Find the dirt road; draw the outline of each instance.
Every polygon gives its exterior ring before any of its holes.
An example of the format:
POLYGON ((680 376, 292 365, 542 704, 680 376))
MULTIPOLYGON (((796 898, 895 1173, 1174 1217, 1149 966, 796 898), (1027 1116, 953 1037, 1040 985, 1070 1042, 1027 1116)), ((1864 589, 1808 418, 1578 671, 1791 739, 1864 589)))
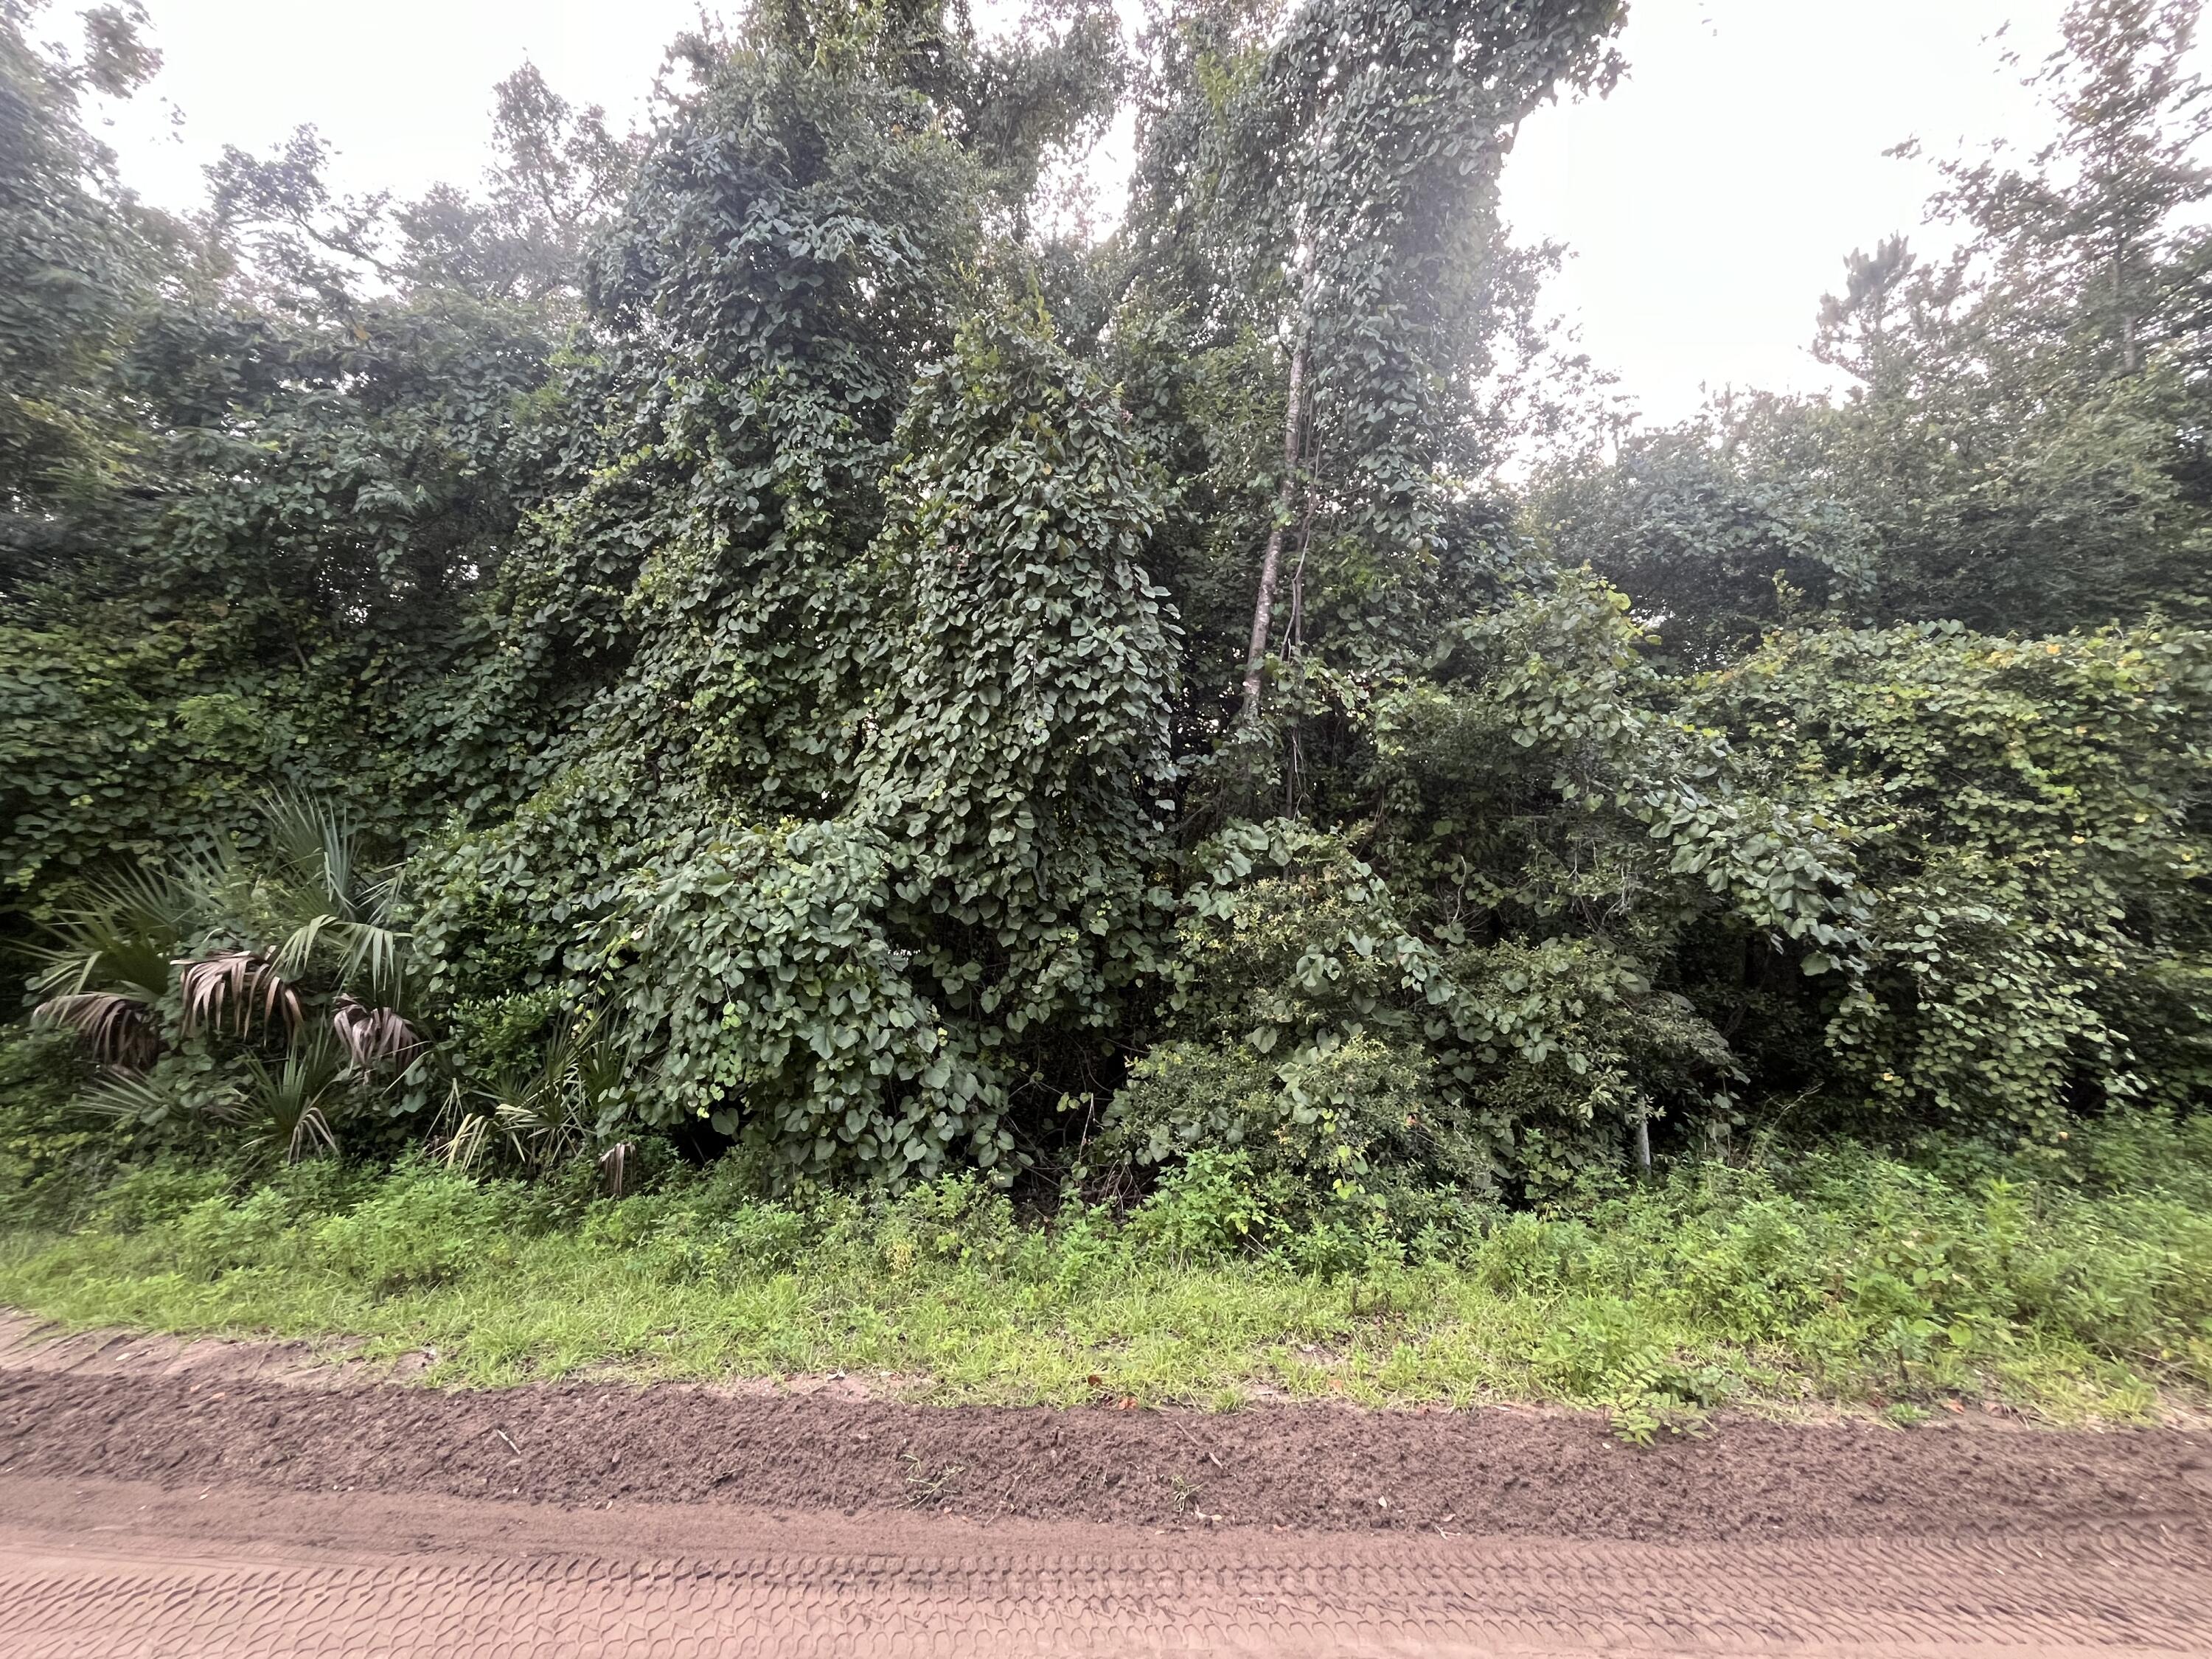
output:
POLYGON ((301 1370, 294 1350, 97 1341, 43 1345, 18 1326, 0 1334, 0 1656, 553 1656, 1224 1654, 1434 1656, 1507 1653, 2212 1653, 2212 1443, 2174 1431, 2074 1436, 1997 1425, 1916 1431, 1726 1423, 1701 1440, 1633 1451, 1577 1418, 1496 1412, 1383 1417, 1330 1408, 1237 1413, 945 1412, 846 1396, 575 1387, 451 1395, 301 1370))

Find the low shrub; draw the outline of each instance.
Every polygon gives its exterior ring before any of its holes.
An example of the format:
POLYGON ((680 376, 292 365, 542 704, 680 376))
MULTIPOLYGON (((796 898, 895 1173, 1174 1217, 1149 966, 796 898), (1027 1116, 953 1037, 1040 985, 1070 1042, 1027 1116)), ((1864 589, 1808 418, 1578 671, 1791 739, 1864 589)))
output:
POLYGON ((232 1174, 220 1168, 161 1161, 125 1171, 98 1194, 90 1206, 88 1218, 94 1226, 122 1234, 139 1232, 178 1219, 204 1203, 226 1204, 222 1195, 234 1185, 232 1174))
POLYGON ((1268 1236, 1269 1216, 1255 1188, 1250 1157, 1244 1152, 1205 1148, 1194 1152, 1164 1176, 1155 1191, 1130 1214, 1127 1232, 1132 1244, 1177 1264, 1219 1262, 1240 1252, 1255 1249, 1268 1236))
MULTIPOLYGON (((667 1209, 638 1242, 641 1263, 676 1281, 723 1281, 739 1278, 771 1276, 795 1267, 818 1236, 818 1229, 801 1212, 780 1203, 763 1201, 728 1210, 681 1206, 667 1209)), ((603 1241, 610 1236, 605 1230, 599 1236, 603 1241)))
POLYGON ((15 1027, 0 1029, 0 1224, 63 1225, 82 1217, 88 1201, 113 1179, 128 1149, 126 1137, 83 1109, 77 1099, 87 1070, 70 1033, 15 1027))
POLYGON ((509 1183, 479 1184, 441 1169, 416 1166, 401 1169, 371 1197, 347 1213, 327 1219, 313 1229, 313 1247, 322 1259, 378 1296, 442 1283, 473 1268, 502 1261, 513 1251, 520 1194, 509 1183))
POLYGON ((222 1196, 204 1199, 176 1218, 173 1227, 178 1268, 189 1275, 211 1279, 233 1269, 299 1262, 300 1237, 294 1209, 283 1194, 272 1188, 264 1188, 237 1204, 222 1196))
POLYGON ((926 1264, 1002 1265, 1012 1255, 1018 1235, 1012 1204, 1006 1195, 971 1172, 909 1187, 871 1218, 883 1264, 896 1277, 926 1264))

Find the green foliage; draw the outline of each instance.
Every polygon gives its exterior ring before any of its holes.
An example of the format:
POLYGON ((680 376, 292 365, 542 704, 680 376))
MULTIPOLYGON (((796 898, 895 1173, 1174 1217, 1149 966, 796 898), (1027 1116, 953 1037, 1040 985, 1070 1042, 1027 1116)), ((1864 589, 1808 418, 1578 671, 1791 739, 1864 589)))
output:
MULTIPOLYGON (((1583 563, 1632 599, 1671 656, 1693 665, 1709 665, 1756 644, 1763 633, 1778 624, 1820 613, 1857 619, 1872 608, 1876 573, 1873 537, 1848 506, 1790 470, 1755 470, 1711 422, 1626 436, 1609 466, 1564 472, 1540 485, 1529 507, 1547 550, 1564 565, 1583 563)), ((1753 424, 1748 410, 1734 425, 1753 424)))
POLYGON ((174 857, 167 866, 83 886, 46 926, 33 1027, 73 1031, 84 1060, 98 1064, 97 1081, 80 1097, 82 1110, 161 1140, 216 1128, 244 1132, 234 1151, 294 1163, 337 1146, 337 1120, 426 1061, 426 1042, 394 1005, 407 999, 406 936, 391 925, 392 884, 367 867, 360 825, 342 807, 277 795, 263 803, 263 851, 249 860, 225 842, 174 857))
POLYGON ((1787 617, 1773 585, 1786 580, 1796 603, 1832 606, 1850 622, 1958 621, 1980 632, 2039 635, 2162 615, 2200 619, 2207 604, 2206 358, 2201 320, 2211 245, 2201 214, 2212 179, 2203 158, 2212 106, 2191 65, 2200 7, 2192 0, 2081 0, 2065 9, 2063 46, 2033 76, 2056 129, 2047 147, 1947 161, 1929 215, 1956 251, 1939 262, 1919 258, 1902 236, 1849 256, 1844 291, 1824 301, 1815 352, 1855 382, 1842 399, 1735 399, 1685 429, 1635 436, 1601 460, 1596 446, 1539 498, 1548 538, 1570 562, 1589 558, 1684 648, 1710 650, 1787 617))
POLYGON ((10 1224, 66 1222, 78 1216, 94 1194, 107 1186, 132 1148, 77 1102, 86 1069, 70 1035, 17 1028, 0 1029, 0 1216, 10 1224))
MULTIPOLYGON (((988 44, 958 4, 760 4, 678 44, 648 131, 620 134, 523 70, 498 88, 491 177, 404 204, 335 194, 314 133, 212 168, 210 212, 184 227, 132 204, 82 116, 151 69, 133 8, 94 11, 82 58, 32 47, 23 5, 0 20, 0 932, 30 951, 39 1037, 6 1155, 25 1212, 73 1218, 119 1159, 189 1153, 224 1169, 405 1158, 530 1182, 537 1223, 586 1212, 693 1285, 726 1284, 879 1233, 878 1268, 993 1271, 1045 1249, 1008 1231, 1006 1205, 1059 1196, 1067 1215, 1053 1282, 1120 1231, 1190 1263, 1258 1255, 1322 1278, 1382 1274, 1463 1255, 1496 1202, 1540 1206, 1719 1153, 1761 1126, 1909 1145, 1932 1131, 2051 1151, 2118 1109, 2198 1110, 2212 1083, 2203 432, 2207 101, 2185 70, 2195 11, 2179 0, 2081 0, 2044 82, 2061 130, 2046 156, 1953 165, 1934 209, 1966 234, 1941 268, 1894 242, 1853 260, 1818 348, 1858 383, 1841 399, 1739 398, 1671 433, 1604 423, 1518 489, 1500 462, 1577 424, 1536 309, 1555 252, 1513 247, 1498 216, 1498 173, 1519 124, 1544 100, 1613 84, 1614 0, 1173 0, 1128 41, 1104 0, 1048 0, 988 44), (1138 133, 1132 197, 1113 236, 1073 233, 1053 179, 1125 112, 1138 133), (667 1160, 722 1153, 712 1196, 637 1194, 667 1160)), ((1654 1423, 1706 1397, 1602 1284, 1573 1278, 1541 1383, 1654 1423)), ((192 1246, 215 1274, 307 1226, 274 1210, 221 1231, 192 1246)), ((1929 1364, 1936 1316, 1891 1295, 1878 1340, 1929 1364)), ((1545 1232, 1531 1262, 1585 1249, 1545 1232)))
POLYGON ((80 104, 88 93, 125 96, 160 64, 138 38, 145 13, 137 3, 102 7, 85 15, 85 52, 77 59, 35 47, 27 37, 36 10, 15 3, 0 14, 0 218, 9 228, 0 238, 0 592, 14 598, 23 581, 51 561, 76 551, 75 529, 55 509, 94 502, 132 466, 133 425, 114 396, 113 368, 153 296, 159 227, 125 194, 114 175, 112 157, 86 128, 80 104))
POLYGON ((2203 635, 2153 629, 2034 641, 1991 641, 1953 626, 1782 635, 1698 687, 1692 706, 1734 735, 1738 750, 1842 829, 1875 901, 1853 982, 1833 1000, 1826 1039, 1836 1091, 1899 1118, 2059 1132, 2081 1097, 2200 1102, 2208 1080, 2208 975, 2205 731, 2212 711, 2212 678, 2203 635))
POLYGON ((509 1250, 517 1205, 511 1189, 480 1186, 443 1170, 420 1168, 399 1171, 375 1194, 347 1212, 325 1219, 313 1228, 311 1247, 337 1268, 377 1295, 441 1283, 465 1272, 497 1267, 509 1250))
POLYGON ((1128 292, 1109 348, 1147 442, 1183 481, 1156 565, 1187 623, 1189 745, 1215 749, 1229 688, 1240 690, 1239 734, 1201 803, 1243 817, 1276 779, 1288 800, 1331 781, 1306 779, 1308 744, 1324 756, 1340 743, 1366 679, 1418 665, 1435 622, 1477 605, 1507 516, 1487 477, 1505 448, 1505 366, 1535 349, 1535 288, 1550 256, 1509 246, 1497 215, 1497 178, 1520 121, 1560 92, 1609 87, 1621 64, 1607 44, 1626 15, 1613 0, 1543 0, 1534 4, 1312 0, 1284 6, 1202 0, 1157 13, 1144 43, 1156 67, 1139 100, 1140 139, 1127 226, 1128 292), (1280 687, 1273 729, 1256 729, 1269 675, 1280 687))
POLYGON ((440 735, 421 706, 475 627, 465 603, 497 566, 532 459, 516 422, 520 399, 542 380, 544 345, 513 315, 448 298, 385 307, 307 329, 276 319, 179 315, 140 341, 146 386, 132 393, 165 417, 150 459, 165 487, 108 505, 126 517, 61 579, 40 586, 0 631, 0 875, 15 894, 40 890, 104 863, 146 860, 185 839, 256 833, 255 801, 274 787, 356 799, 394 828, 406 826, 409 794, 446 772, 424 742, 440 735))
POLYGON ((1130 1216, 1125 1237, 1139 1249, 1155 1251, 1176 1262, 1216 1262, 1231 1259, 1257 1247, 1264 1240, 1267 1214, 1252 1185, 1250 1156, 1243 1151, 1223 1152, 1206 1145, 1192 1152, 1130 1216))
POLYGON ((217 1212, 229 1209, 224 1194, 233 1183, 228 1171, 179 1163, 159 1162, 131 1169, 100 1193, 88 1216, 93 1224, 123 1233, 136 1233, 184 1218, 210 1206, 217 1212))
POLYGON ((1013 1144, 1002 1129, 1009 1048, 1113 1019, 1118 996, 1143 968, 1165 900, 1152 879, 1168 800, 1166 709, 1173 665, 1157 594, 1139 564, 1148 478, 1103 392, 1032 325, 987 321, 963 331, 954 356, 924 374, 900 433, 913 458, 893 480, 890 526, 854 583, 869 589, 882 629, 855 660, 843 710, 811 704, 835 744, 849 746, 842 788, 806 817, 749 824, 760 797, 709 787, 711 775, 638 819, 635 778, 601 763, 527 803, 514 821, 426 861, 423 937, 436 982, 458 993, 499 983, 499 957, 605 1006, 634 1069, 626 1099, 648 1124, 700 1116, 781 1151, 799 1172, 929 1175, 956 1149, 990 1169, 1013 1144), (575 910, 597 925, 580 939, 562 916, 575 910))
POLYGON ((2138 1112, 2087 1129, 2057 1161, 1950 1141, 1908 1163, 1845 1150, 1799 1160, 1686 1166, 1662 1182, 1596 1184, 1534 1213, 1479 1216, 1422 1245, 1356 1204, 1296 1224, 1272 1211, 1244 1154, 1200 1151, 1127 1216, 1072 1206, 1048 1230, 1017 1224, 1005 1197, 970 1174, 866 1203, 824 1193, 769 1200, 731 1175, 672 1178, 649 1194, 592 1201, 579 1219, 533 1222, 526 1191, 414 1164, 382 1176, 321 1161, 241 1192, 213 1174, 141 1171, 103 1195, 94 1219, 65 1236, 13 1233, 0 1245, 0 1299, 52 1317, 187 1331, 252 1328, 368 1339, 347 1352, 369 1359, 435 1348, 438 1379, 500 1382, 616 1366, 640 1377, 843 1371, 896 1393, 945 1401, 1217 1401, 1249 1389, 1385 1404, 1522 1396, 1609 1411, 1620 1434, 1644 1438, 1724 1404, 1917 1412, 1950 1400, 2062 1419, 2136 1419, 2161 1404, 2198 1405, 2212 1374, 2204 1333, 2212 1316, 2212 1145, 2203 1121, 2138 1112))

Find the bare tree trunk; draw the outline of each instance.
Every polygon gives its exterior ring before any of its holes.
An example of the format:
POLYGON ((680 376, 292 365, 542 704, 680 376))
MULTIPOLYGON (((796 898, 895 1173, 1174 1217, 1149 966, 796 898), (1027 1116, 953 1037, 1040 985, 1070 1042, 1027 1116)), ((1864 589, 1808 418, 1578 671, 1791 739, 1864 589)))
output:
POLYGON ((2131 378, 2140 373, 2142 358, 2138 320, 2129 307, 2125 287, 2126 249, 2124 246, 2115 251, 2112 259, 2115 307, 2119 314, 2125 374, 2131 378))
POLYGON ((1264 663, 1271 629, 1272 609, 1279 579, 1283 546, 1297 483, 1303 422, 1304 389, 1307 357, 1306 344, 1302 336, 1291 356, 1285 433, 1283 473, 1264 554, 1256 598, 1243 690, 1242 721, 1248 725, 1256 721, 1259 714, 1264 663))

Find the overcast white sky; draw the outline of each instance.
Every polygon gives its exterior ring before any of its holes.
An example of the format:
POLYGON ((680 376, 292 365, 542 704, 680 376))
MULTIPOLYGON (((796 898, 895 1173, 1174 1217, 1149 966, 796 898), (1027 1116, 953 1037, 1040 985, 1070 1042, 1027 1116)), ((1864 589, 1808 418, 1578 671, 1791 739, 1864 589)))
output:
MULTIPOLYGON (((2046 129, 1990 36, 2009 22, 2008 45, 2033 62, 2053 45, 2062 0, 1634 0, 1623 44, 1631 75, 1609 100, 1545 110, 1528 124, 1505 179, 1509 210, 1522 236, 1563 240, 1575 254, 1555 297, 1595 357, 1654 420, 1693 412, 1708 386, 1808 389, 1828 383, 1806 351, 1820 294, 1836 284, 1844 252, 1913 225, 1931 177, 1927 167, 1884 159, 1886 148, 1916 136, 1937 154, 1997 137, 2032 145, 2046 129)), ((166 69, 111 132, 128 178, 148 198, 174 206, 198 203, 200 167, 226 143, 266 149, 301 123, 314 123, 338 149, 341 185, 413 194, 439 179, 473 183, 484 164, 491 86, 527 56, 562 94, 623 117, 640 109, 666 42, 699 14, 696 0, 147 0, 166 69)))

